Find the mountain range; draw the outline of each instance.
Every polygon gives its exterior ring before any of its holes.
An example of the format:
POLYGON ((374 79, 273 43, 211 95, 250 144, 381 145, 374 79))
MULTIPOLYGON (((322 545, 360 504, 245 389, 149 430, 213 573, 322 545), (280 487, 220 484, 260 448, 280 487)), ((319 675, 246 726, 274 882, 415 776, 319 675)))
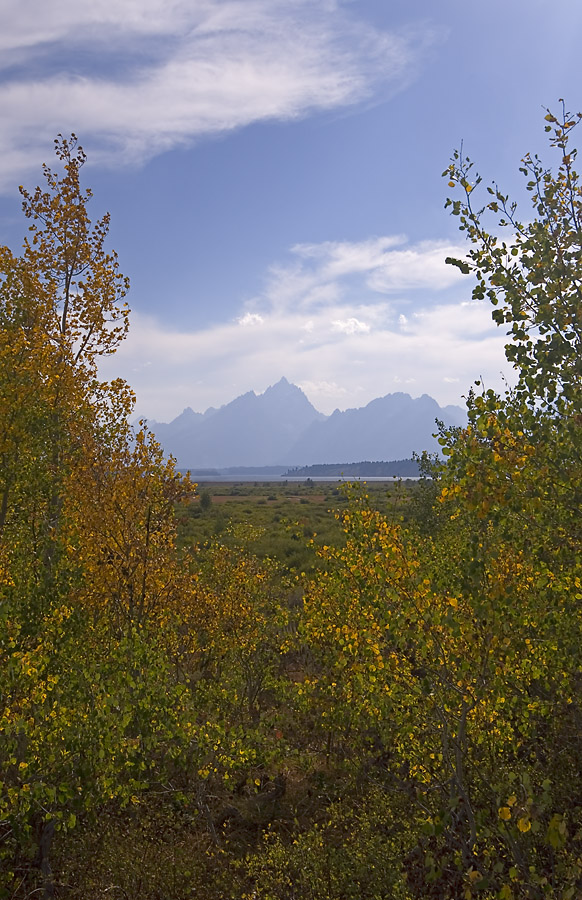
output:
POLYGON ((437 402, 426 394, 414 399, 405 393, 393 393, 374 400, 363 407, 341 411, 337 408, 329 417, 317 411, 300 388, 283 378, 258 396, 253 390, 244 394, 218 409, 211 408, 202 414, 187 408, 170 423, 147 422, 166 452, 176 457, 179 468, 199 469, 204 467, 221 468, 237 466, 299 466, 346 461, 403 459, 423 450, 436 451, 438 446, 433 436, 437 418, 449 426, 465 424, 465 411, 459 406, 440 407, 437 402))

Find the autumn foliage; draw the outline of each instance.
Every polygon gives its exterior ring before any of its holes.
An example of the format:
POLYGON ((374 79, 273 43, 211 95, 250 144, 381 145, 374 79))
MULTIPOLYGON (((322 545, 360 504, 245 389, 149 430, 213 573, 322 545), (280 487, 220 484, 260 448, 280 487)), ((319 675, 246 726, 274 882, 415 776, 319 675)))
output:
POLYGON ((0 251, 0 896, 169 898, 260 898, 264 900, 474 898, 573 900, 582 895, 582 562, 581 489, 582 198, 570 136, 579 120, 563 108, 559 118, 548 112, 545 123, 559 163, 554 173, 529 155, 521 162, 533 208, 521 220, 516 207, 496 184, 476 209, 481 181, 469 160, 456 153, 444 174, 455 194, 448 204, 470 241, 466 259, 448 261, 474 276, 474 301, 492 303, 494 320, 508 329, 507 357, 516 369, 516 385, 500 395, 477 383, 467 397, 467 427, 440 432, 442 458, 422 461, 427 477, 405 504, 406 521, 378 513, 362 490, 349 490, 341 520, 344 541, 321 548, 315 576, 286 575, 274 560, 260 561, 251 553, 252 529, 235 528, 205 545, 176 550, 176 506, 194 501, 194 486, 175 471, 146 427, 130 428, 133 394, 121 379, 106 384, 98 376, 99 357, 114 351, 128 329, 127 282, 105 245, 108 217, 91 226, 79 175, 86 158, 74 137, 55 142, 62 175, 45 167, 46 190, 20 191, 31 229, 21 257, 0 251))

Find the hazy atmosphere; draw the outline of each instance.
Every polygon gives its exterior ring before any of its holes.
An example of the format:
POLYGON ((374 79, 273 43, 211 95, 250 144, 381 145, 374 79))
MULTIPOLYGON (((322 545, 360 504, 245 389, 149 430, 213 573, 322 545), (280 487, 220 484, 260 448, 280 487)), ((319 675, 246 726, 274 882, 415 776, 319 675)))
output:
POLYGON ((136 390, 138 414, 168 422, 186 406, 202 411, 248 390, 263 391, 284 376, 301 387, 319 411, 358 406, 388 392, 428 393, 441 404, 459 403, 476 376, 495 388, 510 374, 503 356, 504 334, 492 324, 488 305, 471 302, 471 281, 443 263, 446 256, 465 252, 455 221, 443 207, 448 187, 440 175, 461 140, 487 183, 493 179, 519 199, 523 180, 516 169, 524 152, 544 149, 543 106, 557 109, 561 95, 575 112, 580 104, 579 44, 582 8, 576 0, 492 2, 351 0, 103 0, 93 3, 5 0, 0 31, 0 240, 17 251, 25 231, 17 185, 34 186, 41 179, 41 163, 53 164, 52 142, 57 133, 76 132, 89 157, 83 183, 93 188, 92 217, 112 212, 111 244, 131 282, 132 327, 124 347, 101 368, 105 376, 123 375, 136 390))

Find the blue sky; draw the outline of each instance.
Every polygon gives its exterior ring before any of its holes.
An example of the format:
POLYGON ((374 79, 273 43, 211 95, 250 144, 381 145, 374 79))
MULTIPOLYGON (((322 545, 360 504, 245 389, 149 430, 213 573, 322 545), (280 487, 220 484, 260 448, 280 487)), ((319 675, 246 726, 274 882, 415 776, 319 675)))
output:
POLYGON ((42 162, 50 164, 55 134, 76 132, 89 157, 83 176, 94 192, 92 216, 112 212, 111 242, 131 283, 132 329, 122 349, 103 366, 104 378, 122 374, 137 391, 136 413, 167 422, 188 405, 197 410, 220 405, 247 390, 261 391, 284 375, 301 386, 320 411, 357 406, 388 392, 429 393, 442 403, 459 403, 476 376, 495 388, 510 374, 503 355, 504 335, 491 322, 488 306, 471 302, 471 281, 444 264, 445 255, 463 252, 464 244, 444 206, 447 189, 441 173, 461 139, 486 181, 495 179, 518 199, 524 195, 518 160, 528 151, 545 151, 542 110, 564 96, 570 109, 582 108, 580 50, 582 15, 580 0, 490 0, 486 4, 454 0, 63 0, 4 0, 0 19, 0 242, 17 249, 25 232, 16 186, 37 184, 42 162))

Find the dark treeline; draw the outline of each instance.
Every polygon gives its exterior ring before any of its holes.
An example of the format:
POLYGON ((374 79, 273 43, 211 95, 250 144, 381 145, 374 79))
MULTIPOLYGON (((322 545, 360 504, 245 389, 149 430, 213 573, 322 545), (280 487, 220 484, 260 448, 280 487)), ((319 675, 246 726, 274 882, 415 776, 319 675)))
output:
POLYGON ((290 469, 285 473, 289 476, 325 477, 343 477, 348 476, 359 477, 384 477, 397 478, 418 477, 420 473, 419 463, 413 459, 405 459, 388 462, 380 461, 364 461, 352 463, 318 464, 290 469))

